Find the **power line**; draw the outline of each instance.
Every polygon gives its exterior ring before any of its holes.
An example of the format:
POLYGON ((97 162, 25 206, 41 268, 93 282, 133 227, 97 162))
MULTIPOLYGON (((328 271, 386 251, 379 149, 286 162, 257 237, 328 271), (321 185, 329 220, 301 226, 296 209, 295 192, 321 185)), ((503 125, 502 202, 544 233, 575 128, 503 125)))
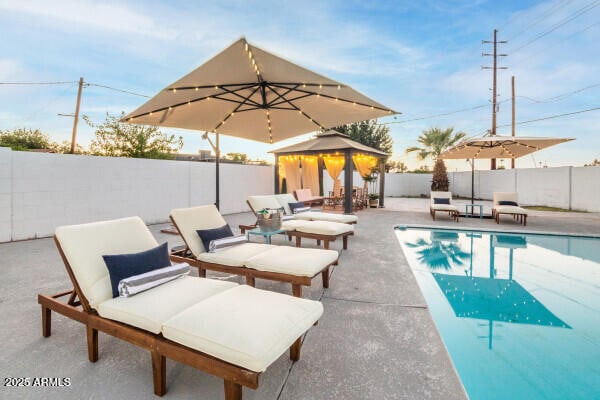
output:
MULTIPOLYGON (((559 2, 555 3, 553 7, 546 11, 548 12, 543 13, 536 18, 532 21, 528 20, 526 25, 523 29, 516 33, 506 40, 510 42, 523 33, 529 31, 536 25, 540 22, 546 20, 550 16, 566 5, 572 2, 572 0, 565 0, 567 1, 559 2)), ((506 26, 506 22, 505 24, 502 26, 506 26)), ((499 30, 502 28, 498 28, 499 30)))
POLYGON ((0 82, 0 85, 53 85, 72 84, 76 84, 79 82, 77 81, 58 81, 54 82, 0 82))
POLYGON ((486 107, 489 107, 489 104, 483 104, 485 105, 481 105, 454 111, 438 114, 415 118, 407 120, 397 121, 393 121, 384 123, 380 123, 379 125, 400 124, 415 121, 428 119, 437 117, 450 115, 455 114, 462 112, 470 111, 486 107))
POLYGON ((563 26, 582 15, 594 8, 600 4, 600 0, 594 0, 593 2, 583 7, 568 17, 562 20, 551 28, 545 31, 534 38, 528 41, 516 48, 511 50, 512 51, 508 51, 513 54, 553 32, 559 28, 563 26))
POLYGON ((112 87, 105 85, 98 84, 92 83, 88 83, 89 86, 93 86, 107 89, 119 92, 133 95, 148 98, 152 97, 150 96, 149 96, 126 90, 112 87))
MULTIPOLYGON (((548 116, 530 120, 517 122, 516 125, 521 125, 540 121, 553 119, 562 117, 567 116, 593 111, 600 110, 600 107, 595 107, 589 109, 572 112, 555 115, 548 116)), ((503 125, 498 126, 500 127, 507 127, 512 125, 510 124, 507 124, 503 125)))

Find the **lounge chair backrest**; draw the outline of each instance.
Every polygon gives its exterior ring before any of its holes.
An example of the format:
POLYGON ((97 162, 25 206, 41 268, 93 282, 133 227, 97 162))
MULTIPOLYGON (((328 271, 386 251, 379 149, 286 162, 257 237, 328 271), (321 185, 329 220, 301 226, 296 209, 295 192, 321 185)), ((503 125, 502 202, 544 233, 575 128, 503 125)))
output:
POLYGON ((205 251, 204 247, 200 238, 196 231, 200 230, 218 228, 227 224, 227 223, 214 205, 207 205, 196 207, 179 209, 175 209, 171 211, 170 215, 172 219, 188 247, 196 257, 205 251))
POLYGON ((498 205, 499 201, 513 201, 517 203, 518 203, 518 194, 515 192, 494 192, 493 195, 493 207, 495 207, 498 205))
POLYGON ((293 214, 293 213, 290 208, 289 203, 294 203, 298 201, 291 193, 286 193, 284 194, 278 194, 274 195, 275 199, 279 202, 280 206, 284 208, 285 212, 285 214, 289 215, 293 214))
POLYGON ((248 196, 247 201, 252 210, 255 215, 259 211, 265 208, 279 208, 282 206, 278 200, 276 199, 274 195, 256 195, 252 196, 248 196))
POLYGON ((295 191, 297 200, 300 201, 306 201, 310 200, 314 197, 312 194, 311 189, 307 188, 303 189, 298 189, 295 191))
POLYGON ((431 191, 430 198, 431 205, 432 204, 434 204, 434 198, 446 198, 450 199, 450 203, 452 199, 452 194, 451 192, 443 191, 431 191))
POLYGON ((55 237, 73 273, 75 279, 83 295, 88 301, 91 308, 95 308, 104 301, 112 298, 111 282, 107 268, 102 257, 104 255, 124 254, 144 251, 157 246, 157 242, 142 220, 138 217, 130 217, 121 219, 85 224, 58 227, 55 232, 55 237))

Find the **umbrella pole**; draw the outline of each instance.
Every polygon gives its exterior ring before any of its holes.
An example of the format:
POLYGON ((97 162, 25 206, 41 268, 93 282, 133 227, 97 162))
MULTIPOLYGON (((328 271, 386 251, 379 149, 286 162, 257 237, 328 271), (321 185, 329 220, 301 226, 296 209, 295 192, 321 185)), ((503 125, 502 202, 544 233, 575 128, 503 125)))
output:
POLYGON ((471 179, 472 187, 471 200, 471 204, 474 204, 474 159, 471 159, 471 172, 472 174, 471 179))
POLYGON ((215 148, 216 160, 216 188, 215 205, 217 209, 220 209, 220 187, 219 183, 220 169, 220 152, 219 137, 219 133, 217 132, 215 133, 216 137, 216 144, 215 148))

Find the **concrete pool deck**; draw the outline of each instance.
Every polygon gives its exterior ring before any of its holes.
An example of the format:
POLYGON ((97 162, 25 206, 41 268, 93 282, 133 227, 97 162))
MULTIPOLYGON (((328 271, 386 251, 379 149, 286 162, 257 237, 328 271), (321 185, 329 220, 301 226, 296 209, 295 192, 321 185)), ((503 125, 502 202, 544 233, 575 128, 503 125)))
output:
MULTIPOLYGON (((244 389, 244 399, 466 399, 463 389, 394 233, 393 226, 399 224, 417 224, 464 228, 468 227, 514 231, 534 231, 600 235, 600 213, 572 213, 531 211, 527 227, 518 224, 509 217, 503 217, 499 226, 491 219, 461 218, 459 224, 442 214, 433 222, 428 211, 428 199, 386 198, 386 209, 371 209, 358 212, 359 223, 346 251, 341 251, 340 264, 333 271, 329 290, 323 290, 318 278, 310 288, 304 288, 304 297, 322 300, 326 312, 318 324, 305 335, 300 362, 292 363, 285 353, 262 374, 258 390, 244 389)), ((151 365, 149 352, 104 334, 99 335, 99 360, 95 363, 88 362, 84 326, 54 313, 52 337, 42 338, 40 308, 37 302, 37 293, 51 294, 70 289, 68 277, 51 238, 26 241, 0 244, 0 263, 3 273, 0 298, 1 331, 0 352, 0 369, 2 377, 54 377, 71 379, 68 387, 2 387, 0 397, 14 399, 153 398, 151 365)), ((223 399, 223 380, 178 363, 167 361, 167 399, 223 399)), ((159 233, 167 224, 150 226, 159 242, 167 240, 171 246, 182 244, 180 237, 159 233)), ((287 293, 291 292, 289 285, 257 280, 257 287, 287 293)), ((253 221, 250 213, 225 216, 232 226, 253 221)), ((210 277, 242 282, 240 278, 209 272, 210 277)), ((274 244, 287 244, 283 237, 274 237, 274 244)), ((330 248, 341 250, 341 241, 335 241, 330 248)), ((457 203, 462 210, 467 202, 458 199, 457 203)), ((489 214, 490 202, 483 201, 484 207, 489 214)), ((314 242, 306 240, 303 246, 314 246, 314 242)))

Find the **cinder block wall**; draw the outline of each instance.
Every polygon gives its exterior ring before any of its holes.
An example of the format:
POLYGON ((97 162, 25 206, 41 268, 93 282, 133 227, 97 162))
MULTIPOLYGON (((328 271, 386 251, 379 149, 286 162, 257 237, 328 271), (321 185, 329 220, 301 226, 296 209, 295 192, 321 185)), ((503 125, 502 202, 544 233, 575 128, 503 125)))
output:
MULTIPOLYGON (((215 165, 210 163, 84 156, 12 151, 0 147, 0 241, 19 240, 51 236, 57 226, 138 215, 147 223, 167 222, 169 211, 174 208, 215 203, 215 165)), ((248 195, 273 193, 273 167, 221 164, 221 211, 225 214, 247 211, 246 199, 248 195)))

